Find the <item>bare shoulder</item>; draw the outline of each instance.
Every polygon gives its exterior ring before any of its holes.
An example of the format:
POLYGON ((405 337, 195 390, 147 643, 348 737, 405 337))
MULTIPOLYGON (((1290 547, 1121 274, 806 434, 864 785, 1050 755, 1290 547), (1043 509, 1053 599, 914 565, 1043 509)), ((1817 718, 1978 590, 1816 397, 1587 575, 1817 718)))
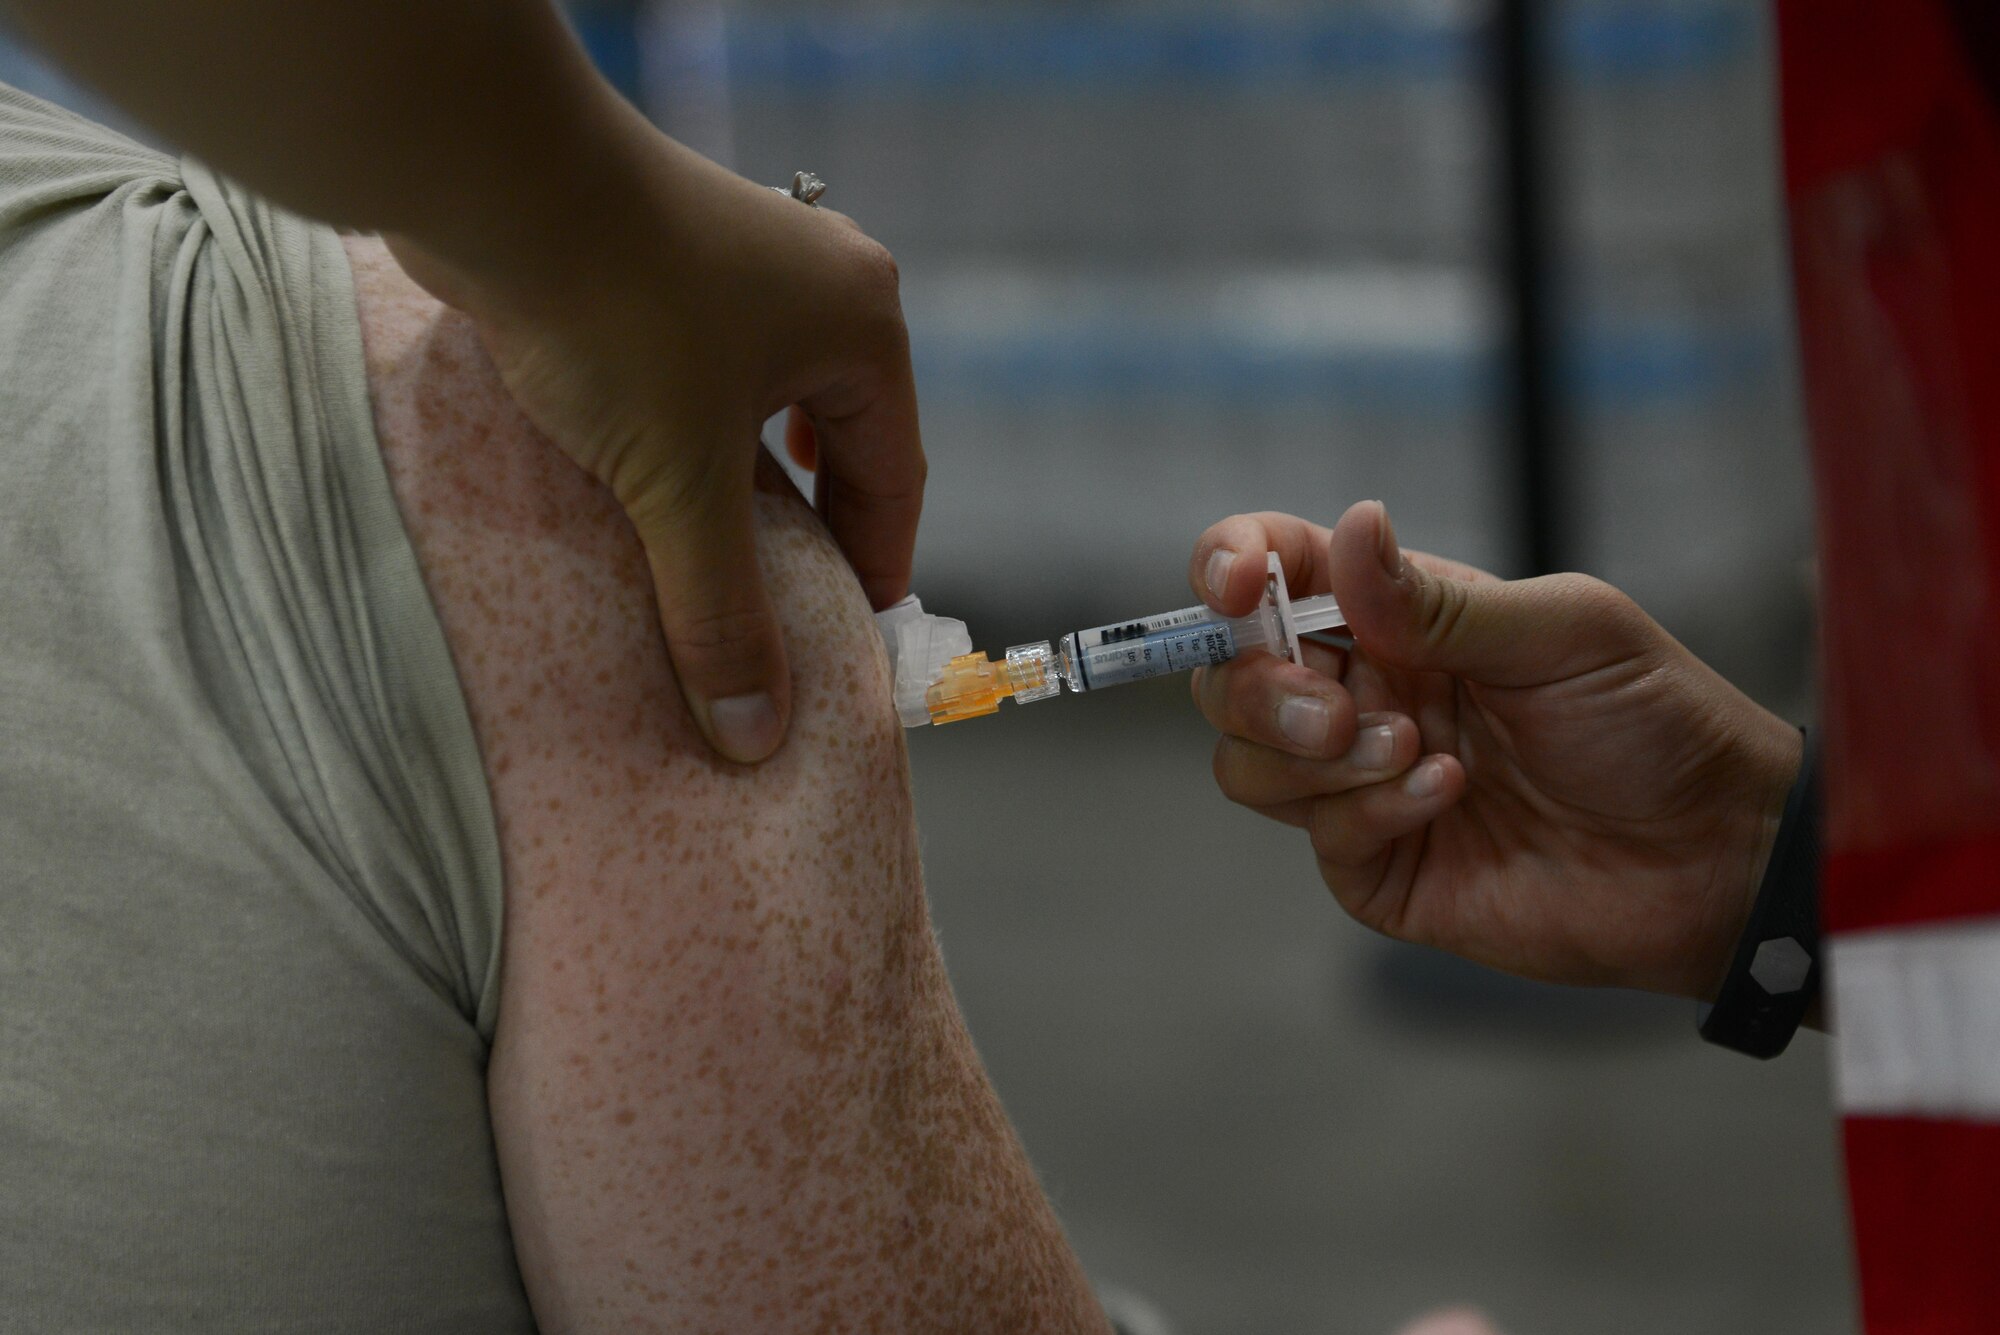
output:
POLYGON ((759 497, 760 552, 795 668, 793 730, 780 754, 751 769, 720 762, 703 745, 674 685, 639 540, 613 500, 520 418, 467 325, 410 284, 376 242, 350 241, 381 452, 458 668, 491 787, 507 880, 501 1021, 488 1085, 511 1223, 538 1318, 547 1330, 1101 1329, 1101 1318, 961 1026, 928 924, 900 736, 878 637, 858 585, 810 510, 793 495, 759 497))
MULTIPOLYGON (((369 379, 384 461, 455 654, 482 740, 513 743, 491 759, 497 801, 508 807, 536 757, 520 749, 538 731, 573 738, 588 715, 621 725, 614 736, 591 730, 608 761, 631 744, 635 709, 647 709, 647 734, 679 751, 700 752, 687 714, 653 688, 672 683, 653 610, 650 577, 636 534, 607 491, 545 442, 510 401, 469 324, 410 283, 379 243, 353 237, 347 241, 362 314, 369 379), (555 682, 534 676, 531 666, 558 673, 555 682)), ((865 684, 887 672, 861 591, 820 524, 796 494, 773 493, 759 498, 760 541, 784 611, 787 635, 808 658, 798 676, 814 697, 805 738, 810 744, 838 724, 843 744, 902 753, 892 714, 861 709, 865 684)))

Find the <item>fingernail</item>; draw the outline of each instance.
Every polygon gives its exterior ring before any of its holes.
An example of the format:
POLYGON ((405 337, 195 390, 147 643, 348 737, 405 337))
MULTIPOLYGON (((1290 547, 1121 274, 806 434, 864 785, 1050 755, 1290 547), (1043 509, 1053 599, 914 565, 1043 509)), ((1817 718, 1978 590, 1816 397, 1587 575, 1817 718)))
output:
POLYGON ((1278 710, 1278 725, 1285 737, 1295 745, 1307 750, 1317 750, 1324 745, 1329 725, 1329 712, 1324 700, 1308 696, 1296 696, 1286 699, 1278 710))
POLYGON ((1434 759, 1419 764, 1404 781, 1405 792, 1413 798, 1422 799, 1432 797, 1442 789, 1444 782, 1444 772, 1441 762, 1434 759))
POLYGON ((1366 728, 1359 732, 1349 754, 1350 761, 1356 767, 1366 770, 1387 770, 1392 763, 1395 745, 1395 733, 1392 726, 1382 725, 1366 728))
POLYGON ((780 720, 771 697, 763 692, 722 698, 709 704, 709 718, 718 747, 726 757, 739 763, 754 763, 765 758, 775 750, 781 738, 780 720))
POLYGON ((1237 557, 1235 551, 1225 548, 1218 548, 1210 556, 1204 570, 1204 582, 1211 598, 1220 598, 1225 590, 1229 573, 1237 557))
POLYGON ((1382 517, 1378 553, 1382 566, 1392 577, 1401 575, 1401 563, 1400 549, 1386 507, 1378 500, 1377 505, 1382 507, 1382 517))

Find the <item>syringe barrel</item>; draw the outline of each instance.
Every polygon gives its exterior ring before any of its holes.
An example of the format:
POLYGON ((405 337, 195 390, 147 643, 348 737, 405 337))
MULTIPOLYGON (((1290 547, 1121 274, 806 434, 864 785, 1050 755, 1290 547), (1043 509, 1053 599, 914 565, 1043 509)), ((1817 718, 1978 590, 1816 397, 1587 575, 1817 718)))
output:
POLYGON ((1201 605, 1143 618, 1073 632, 1062 639, 1059 649, 1063 679, 1072 691, 1085 691, 1223 663, 1247 650, 1283 643, 1268 606, 1244 618, 1226 618, 1201 605))

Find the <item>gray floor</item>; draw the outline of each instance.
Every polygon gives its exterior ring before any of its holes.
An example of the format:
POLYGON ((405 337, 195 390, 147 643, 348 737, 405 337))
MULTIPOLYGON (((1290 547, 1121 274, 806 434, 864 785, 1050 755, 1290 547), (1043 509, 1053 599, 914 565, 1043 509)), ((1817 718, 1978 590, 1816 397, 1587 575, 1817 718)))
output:
POLYGON ((1823 1039, 1813 1034, 1771 1065, 1710 1050, 1693 1038, 1691 1007, 1639 997, 1490 984, 1494 976, 1381 940, 1343 918, 1319 885, 1302 839, 1223 802, 1207 777, 1209 736, 1172 682, 1064 699, 911 736, 928 878, 947 960, 981 1052, 1093 1274, 1151 1296, 1188 1335, 1383 1335, 1426 1306, 1454 1299, 1482 1303, 1515 1335, 1829 1335, 1854 1328, 1823 1039))

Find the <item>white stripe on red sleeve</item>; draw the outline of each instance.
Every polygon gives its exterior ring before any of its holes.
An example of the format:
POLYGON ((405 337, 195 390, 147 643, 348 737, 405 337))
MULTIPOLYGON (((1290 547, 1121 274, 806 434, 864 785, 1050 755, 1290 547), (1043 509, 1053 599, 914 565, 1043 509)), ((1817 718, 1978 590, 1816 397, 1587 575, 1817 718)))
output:
POLYGON ((1861 1116, 1913 1116, 2000 1119, 2000 935, 2000 920, 1987 918, 1850 933, 1833 937, 1828 954, 1839 1097, 1844 1112, 1861 1116))

